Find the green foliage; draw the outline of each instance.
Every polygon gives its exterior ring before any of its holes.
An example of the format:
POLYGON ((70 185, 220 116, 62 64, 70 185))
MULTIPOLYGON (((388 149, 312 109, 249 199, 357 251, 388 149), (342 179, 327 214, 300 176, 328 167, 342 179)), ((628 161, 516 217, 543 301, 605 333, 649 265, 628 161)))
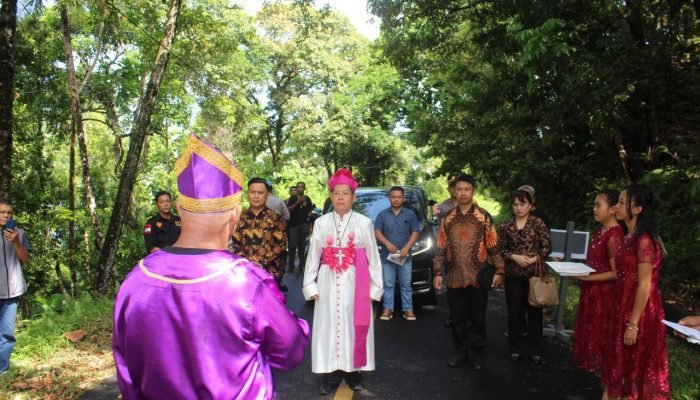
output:
POLYGON ((111 326, 111 312, 113 308, 113 300, 104 298, 94 299, 88 296, 84 296, 75 300, 58 295, 53 295, 46 298, 36 296, 35 301, 43 307, 43 313, 40 318, 29 321, 23 321, 16 335, 17 343, 13 352, 13 362, 21 363, 26 362, 33 364, 43 359, 51 358, 57 351, 70 345, 62 335, 66 332, 82 329, 89 335, 94 332, 103 333, 105 323, 111 326))
POLYGON ((693 298, 697 299, 700 294, 700 287, 698 277, 700 277, 700 266, 697 262, 697 254, 700 244, 700 175, 687 170, 680 170, 676 168, 667 168, 650 171, 641 181, 652 188, 658 205, 655 211, 657 228, 666 248, 668 255, 664 262, 660 278, 666 293, 669 297, 674 296, 693 298), (680 191, 679 188, 688 188, 680 191))
POLYGON ((679 338, 667 337, 667 347, 669 363, 670 381, 673 400, 690 400, 700 398, 700 381, 697 372, 700 367, 700 352, 696 350, 697 345, 681 342, 679 338))
MULTIPOLYGON (((698 221, 692 193, 700 151, 700 103, 688 101, 700 95, 700 52, 692 43, 700 32, 693 2, 661 2, 543 1, 525 4, 510 1, 470 2, 371 0, 369 8, 382 19, 381 47, 407 85, 402 97, 402 111, 413 143, 428 146, 428 154, 444 159, 438 173, 468 169, 503 202, 509 192, 525 183, 536 187, 538 206, 553 227, 563 227, 567 220, 575 221, 578 227, 593 225, 589 209, 594 192, 606 187, 622 188, 629 181, 640 181, 653 170, 676 171, 675 177, 663 175, 666 182, 655 185, 660 192, 684 193, 671 199, 660 198, 659 218, 686 216, 681 224, 663 223, 662 235, 675 253, 667 261, 671 274, 665 279, 679 283, 678 277, 696 283, 700 277, 697 267, 686 267, 689 255, 700 251, 695 235, 687 234, 689 221, 698 221)), ((690 222, 692 232, 697 230, 695 222, 690 222)))

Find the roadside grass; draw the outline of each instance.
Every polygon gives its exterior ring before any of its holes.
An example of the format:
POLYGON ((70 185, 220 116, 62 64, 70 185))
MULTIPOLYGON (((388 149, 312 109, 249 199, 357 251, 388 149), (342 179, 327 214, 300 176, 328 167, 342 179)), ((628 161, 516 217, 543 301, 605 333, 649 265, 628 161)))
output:
POLYGON ((0 380, 0 398, 11 400, 38 399, 48 400, 77 399, 79 395, 114 374, 114 366, 111 354, 112 310, 114 302, 110 299, 95 299, 84 297, 76 300, 66 299, 62 296, 54 296, 49 299, 40 299, 44 309, 42 317, 35 320, 18 322, 16 337, 17 343, 12 355, 10 373, 0 380), (73 342, 64 337, 64 332, 81 331, 85 333, 83 338, 73 342))
POLYGON ((667 341, 672 398, 675 400, 695 400, 700 399, 700 346, 696 344, 691 344, 681 339, 669 336, 667 336, 667 341))

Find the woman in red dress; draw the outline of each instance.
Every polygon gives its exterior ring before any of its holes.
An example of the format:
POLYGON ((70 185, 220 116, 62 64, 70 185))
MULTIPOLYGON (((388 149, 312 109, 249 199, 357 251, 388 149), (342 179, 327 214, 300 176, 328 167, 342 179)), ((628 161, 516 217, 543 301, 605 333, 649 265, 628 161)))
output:
POLYGON ((577 278, 582 281, 579 305, 574 335, 573 360, 577 366, 587 371, 594 372, 600 371, 605 349, 606 342, 609 337, 608 330, 608 322, 613 311, 612 302, 614 283, 616 276, 615 258, 624 237, 624 233, 615 216, 615 207, 618 203, 619 191, 611 189, 607 189, 602 191, 596 196, 593 209, 594 219, 602 225, 594 234, 588 248, 587 265, 595 270, 591 275, 577 278))
POLYGON ((658 285, 659 271, 663 256, 663 246, 656 231, 653 213, 652 191, 644 185, 630 185, 621 193, 616 212, 617 219, 624 221, 629 233, 625 238, 616 258, 617 274, 614 291, 614 304, 617 309, 611 320, 610 337, 602 370, 602 379, 606 390, 603 397, 647 400, 670 399, 669 377, 665 333, 665 328, 661 321, 665 317, 658 285))

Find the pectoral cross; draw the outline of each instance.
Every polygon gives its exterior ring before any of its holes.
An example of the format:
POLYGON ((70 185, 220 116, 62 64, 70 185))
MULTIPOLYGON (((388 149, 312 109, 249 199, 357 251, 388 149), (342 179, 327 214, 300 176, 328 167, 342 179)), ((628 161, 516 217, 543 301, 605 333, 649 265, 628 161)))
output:
POLYGON ((338 260, 338 265, 342 265, 343 262, 342 261, 345 256, 345 254, 339 249, 335 256, 338 260))

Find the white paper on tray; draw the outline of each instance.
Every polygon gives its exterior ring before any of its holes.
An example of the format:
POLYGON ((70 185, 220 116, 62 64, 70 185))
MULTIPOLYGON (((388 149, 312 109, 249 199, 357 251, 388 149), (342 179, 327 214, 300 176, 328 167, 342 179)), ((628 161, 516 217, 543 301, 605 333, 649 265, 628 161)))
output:
POLYGON ((561 262, 549 261, 545 263, 550 266, 555 272, 561 276, 587 276, 591 273, 596 271, 585 264, 578 262, 561 262))
POLYGON ((663 323, 668 326, 682 334, 688 337, 688 342, 700 344, 700 330, 684 326, 677 323, 671 322, 666 320, 662 320, 663 323))

